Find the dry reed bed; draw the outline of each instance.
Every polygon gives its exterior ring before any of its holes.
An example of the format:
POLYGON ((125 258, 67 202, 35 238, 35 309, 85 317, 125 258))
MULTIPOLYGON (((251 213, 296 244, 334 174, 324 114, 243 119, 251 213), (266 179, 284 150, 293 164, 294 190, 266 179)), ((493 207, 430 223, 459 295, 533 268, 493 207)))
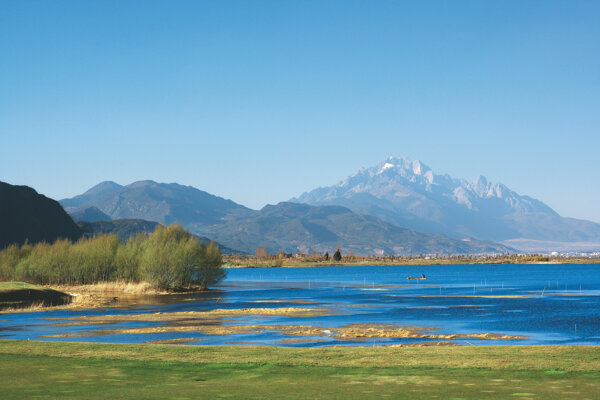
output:
POLYGON ((120 297, 147 295, 162 295, 175 294, 194 293, 198 292, 199 288, 191 288, 187 291, 174 292, 162 291, 155 288, 150 284, 145 282, 108 281, 85 285, 59 285, 45 286, 46 288, 55 290, 66 293, 71 296, 71 302, 67 304, 53 306, 45 304, 44 302, 37 302, 25 307, 12 307, 4 308, 1 313, 24 312, 33 312, 72 309, 95 308, 113 306, 117 305, 120 297))
POLYGON ((86 323, 100 323, 105 322, 116 323, 133 321, 162 322, 170 322, 187 321, 197 319, 213 319, 253 315, 262 316, 289 316, 306 317, 332 315, 333 313, 323 309, 313 308, 287 307, 282 307, 278 308, 253 308, 231 309, 217 309, 202 311, 185 311, 164 313, 160 312, 154 313, 115 315, 106 315, 84 316, 65 318, 47 318, 48 321, 57 320, 79 321, 86 323))
POLYGON ((11 307, 2 309, 0 313, 20 313, 37 312, 59 310, 81 309, 86 308, 95 308, 109 306, 115 303, 115 299, 112 297, 105 297, 89 294, 81 294, 71 293, 71 302, 67 304, 52 306, 54 305, 48 305, 44 302, 36 302, 24 307, 11 307))
POLYGON ((362 341, 367 339, 384 338, 422 339, 441 340, 472 339, 497 340, 517 340, 527 338, 522 336, 503 335, 492 333, 446 334, 440 334, 422 333, 422 331, 403 328, 390 328, 386 329, 376 328, 362 328, 346 327, 326 329, 322 327, 291 325, 237 325, 229 326, 207 325, 198 325, 196 326, 170 326, 135 328, 98 330, 84 333, 70 334, 62 334, 41 336, 41 338, 68 338, 89 337, 101 335, 128 334, 180 333, 198 333, 206 335, 225 335, 262 333, 268 331, 279 332, 288 336, 319 337, 329 337, 334 339, 352 341, 362 341))
POLYGON ((72 322, 54 324, 58 326, 68 326, 94 324, 114 324, 132 321, 164 322, 169 325, 161 326, 97 330, 82 333, 72 334, 48 335, 42 338, 69 338, 116 334, 192 333, 193 332, 208 335, 219 335, 250 334, 268 331, 278 332, 290 336, 315 337, 328 337, 341 340, 358 341, 377 338, 412 338, 438 340, 473 339, 498 340, 511 340, 526 339, 522 336, 503 335, 492 333, 444 334, 430 333, 438 328, 428 327, 414 327, 406 326, 402 327, 389 324, 351 324, 343 327, 331 328, 295 325, 263 325, 259 324, 237 325, 222 325, 224 319, 242 316, 288 316, 305 317, 330 315, 322 309, 289 307, 287 308, 256 308, 234 309, 218 309, 206 311, 187 311, 183 312, 122 315, 89 316, 69 318, 72 322))
POLYGON ((149 283, 145 282, 107 281, 109 282, 101 282, 85 285, 59 285, 53 286, 55 289, 69 293, 82 294, 109 293, 138 294, 167 294, 168 292, 155 289, 149 283))

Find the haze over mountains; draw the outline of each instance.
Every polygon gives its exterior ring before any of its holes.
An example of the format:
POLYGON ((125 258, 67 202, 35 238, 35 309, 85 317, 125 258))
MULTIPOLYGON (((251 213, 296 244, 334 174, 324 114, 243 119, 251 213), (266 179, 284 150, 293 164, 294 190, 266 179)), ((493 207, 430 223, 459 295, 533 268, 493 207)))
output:
POLYGON ((335 185, 316 189, 289 200, 314 205, 339 205, 347 207, 356 212, 375 216, 387 222, 415 230, 440 233, 453 237, 473 237, 486 240, 515 242, 520 239, 561 242, 600 242, 600 224, 588 221, 562 217, 543 202, 527 196, 520 195, 500 183, 491 183, 482 175, 472 182, 434 173, 428 166, 421 162, 402 157, 391 157, 372 168, 364 168, 335 185))
POLYGON ((147 181, 141 181, 124 186, 111 182, 104 182, 92 188, 83 194, 70 199, 61 200, 61 204, 72 214, 79 215, 92 206, 112 218, 133 218, 164 223, 181 223, 193 233, 209 237, 230 248, 251 253, 259 247, 266 247, 269 252, 281 250, 292 252, 313 250, 318 251, 332 251, 339 246, 348 251, 353 251, 357 254, 395 253, 400 254, 441 253, 494 253, 511 251, 507 247, 489 242, 453 239, 438 235, 416 232, 386 223, 375 217, 359 215, 344 207, 313 206, 285 203, 265 207, 258 211, 247 208, 231 201, 188 186, 147 181))

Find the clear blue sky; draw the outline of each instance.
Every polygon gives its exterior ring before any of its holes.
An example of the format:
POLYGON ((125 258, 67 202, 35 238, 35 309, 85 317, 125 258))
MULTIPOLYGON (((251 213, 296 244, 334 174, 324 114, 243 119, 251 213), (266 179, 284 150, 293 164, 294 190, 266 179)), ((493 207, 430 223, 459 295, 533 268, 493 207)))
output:
POLYGON ((0 6, 0 181, 28 185, 53 198, 71 197, 106 179, 125 184, 144 179, 191 185, 254 208, 291 198, 315 187, 333 184, 361 167, 374 165, 393 154, 422 160, 437 172, 473 180, 479 173, 522 193, 541 199, 563 215, 600 221, 600 1, 244 1, 52 1, 2 0, 0 6))

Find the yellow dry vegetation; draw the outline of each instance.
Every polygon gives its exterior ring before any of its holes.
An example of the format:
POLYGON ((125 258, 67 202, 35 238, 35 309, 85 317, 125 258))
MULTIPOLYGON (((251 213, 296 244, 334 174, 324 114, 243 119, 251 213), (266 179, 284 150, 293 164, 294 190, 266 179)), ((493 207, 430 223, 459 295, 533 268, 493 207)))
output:
MULTIPOLYGON (((206 335, 230 335, 259 333, 267 331, 279 332, 288 336, 317 337, 328 337, 341 340, 356 341, 378 338, 403 338, 437 340, 474 339, 497 340, 511 340, 526 339, 522 336, 503 335, 492 333, 442 334, 429 333, 437 328, 429 327, 402 327, 386 324, 381 325, 365 324, 351 324, 343 327, 329 328, 315 326, 250 324, 242 325, 222 325, 222 321, 217 318, 192 320, 181 315, 195 315, 196 312, 173 313, 178 314, 177 318, 169 314, 149 314, 145 321, 158 321, 161 315, 165 315, 169 324, 164 326, 156 326, 114 329, 105 329, 73 334, 62 334, 41 336, 44 338, 67 338, 86 337, 102 335, 125 334, 183 333, 198 333, 206 335)), ((82 325, 92 323, 110 323, 125 322, 127 316, 114 316, 83 317, 82 325)), ((128 321, 141 321, 135 318, 128 321)))

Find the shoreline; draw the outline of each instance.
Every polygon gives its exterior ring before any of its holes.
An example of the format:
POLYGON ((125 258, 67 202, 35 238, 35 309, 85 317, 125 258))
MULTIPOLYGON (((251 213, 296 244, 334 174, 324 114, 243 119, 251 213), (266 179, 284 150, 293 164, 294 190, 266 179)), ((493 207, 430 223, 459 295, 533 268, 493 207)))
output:
POLYGON ((275 265, 266 261, 259 261, 254 265, 241 265, 223 264, 222 269, 241 269, 246 268, 250 269, 257 268, 292 268, 309 267, 313 268, 320 267, 346 267, 359 266, 368 267, 391 266, 446 266, 485 265, 495 266, 512 265, 575 265, 580 264, 585 265, 596 264, 600 264, 600 258, 582 259, 551 261, 535 261, 499 262, 479 260, 470 262, 463 260, 458 261, 445 259, 431 260, 414 260, 387 262, 376 261, 370 262, 344 262, 334 263, 314 261, 292 261, 288 262, 284 261, 282 265, 275 265))

